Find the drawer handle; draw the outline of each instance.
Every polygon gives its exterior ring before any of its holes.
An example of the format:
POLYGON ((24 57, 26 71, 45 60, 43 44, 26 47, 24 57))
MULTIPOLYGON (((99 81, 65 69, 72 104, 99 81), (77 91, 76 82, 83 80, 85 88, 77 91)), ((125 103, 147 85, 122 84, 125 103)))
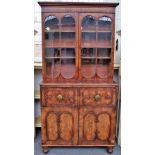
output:
POLYGON ((57 99, 59 102, 62 101, 62 95, 59 94, 57 97, 57 99))
POLYGON ((96 95, 95 98, 96 102, 97 101, 100 99, 100 95, 96 95))

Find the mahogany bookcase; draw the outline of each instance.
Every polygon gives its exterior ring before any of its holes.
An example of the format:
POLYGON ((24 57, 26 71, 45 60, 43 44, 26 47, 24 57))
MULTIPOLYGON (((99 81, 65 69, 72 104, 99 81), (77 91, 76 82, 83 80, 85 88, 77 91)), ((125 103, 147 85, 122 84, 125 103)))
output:
POLYGON ((119 3, 87 3, 77 2, 79 3, 71 2, 39 2, 42 12, 42 75, 43 79, 40 86, 41 106, 41 121, 42 127, 41 131, 42 139, 42 146, 44 153, 48 152, 48 147, 61 146, 107 146, 107 151, 112 154, 115 143, 116 115, 117 91, 118 88, 117 83, 113 82, 114 53, 115 21, 115 8, 119 3))

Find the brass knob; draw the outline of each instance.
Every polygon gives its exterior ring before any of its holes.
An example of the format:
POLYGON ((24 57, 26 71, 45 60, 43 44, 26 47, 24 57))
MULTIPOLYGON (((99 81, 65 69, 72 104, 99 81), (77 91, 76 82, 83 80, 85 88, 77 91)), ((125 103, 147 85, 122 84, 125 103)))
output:
POLYGON ((62 95, 59 94, 57 97, 57 99, 59 102, 62 101, 62 95))
POLYGON ((100 95, 96 95, 95 98, 96 102, 97 101, 100 99, 100 95))

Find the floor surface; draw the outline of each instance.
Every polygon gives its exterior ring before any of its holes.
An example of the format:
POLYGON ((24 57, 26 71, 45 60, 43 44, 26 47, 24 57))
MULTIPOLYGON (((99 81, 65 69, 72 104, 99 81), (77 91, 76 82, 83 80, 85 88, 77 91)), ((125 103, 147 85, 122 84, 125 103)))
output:
MULTIPOLYGON (((108 155, 107 151, 106 153, 106 148, 100 147, 66 147, 68 148, 64 147, 56 147, 58 148, 54 147, 56 148, 49 148, 49 153, 47 155, 108 155)), ((42 151, 41 146, 41 139, 40 130, 37 130, 36 132, 36 136, 34 146, 34 155, 45 155, 42 151)), ((113 154, 111 155, 121 155, 121 150, 120 146, 116 146, 114 149, 113 154)))

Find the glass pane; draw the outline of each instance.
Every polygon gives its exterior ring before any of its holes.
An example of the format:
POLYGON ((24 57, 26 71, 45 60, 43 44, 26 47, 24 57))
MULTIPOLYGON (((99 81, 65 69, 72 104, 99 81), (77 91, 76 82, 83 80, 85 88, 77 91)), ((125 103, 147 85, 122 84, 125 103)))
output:
POLYGON ((47 76, 50 76, 51 78, 55 78, 59 76, 60 72, 60 59, 52 58, 54 59, 46 59, 46 72, 47 76))
POLYGON ((45 32, 45 40, 59 40, 59 32, 45 32))
POLYGON ((66 15, 62 18, 61 23, 61 44, 62 46, 66 46, 68 44, 69 47, 75 46, 75 22, 74 18, 70 15, 66 15))
POLYGON ((96 39, 96 32, 82 32, 82 41, 95 41, 96 39))
POLYGON ((109 59, 97 59, 97 75, 101 78, 107 78, 108 76, 108 72, 109 64, 111 60, 109 59))
POLYGON ((71 59, 65 58, 61 58, 61 73, 63 77, 68 79, 74 77, 76 71, 75 62, 75 58, 69 58, 71 59))
POLYGON ((45 18, 45 31, 49 31, 54 30, 59 28, 58 23, 59 25, 59 23, 58 19, 54 16, 49 16, 45 18))
POLYGON ((66 15, 62 18, 61 22, 62 26, 62 30, 68 30, 69 29, 71 31, 75 31, 75 22, 74 18, 70 15, 66 15))
POLYGON ((111 51, 111 49, 109 48, 98 48, 97 51, 97 56, 100 57, 110 57, 111 51))
POLYGON ((81 55, 84 59, 84 57, 95 57, 96 55, 96 49, 94 48, 82 48, 81 53, 81 55))
POLYGON ((97 62, 97 64, 102 65, 108 65, 110 61, 110 59, 98 59, 97 62))
POLYGON ((85 16, 82 21, 82 29, 96 29, 96 22, 95 17, 94 17, 90 15, 89 16, 85 16))
POLYGON ((105 29, 110 30, 112 26, 111 18, 104 16, 102 17, 100 17, 98 21, 98 28, 100 29, 104 29, 107 30, 105 29))
POLYGON ((111 32, 98 32, 98 38, 97 42, 99 43, 103 42, 101 43, 105 46, 107 46, 111 47, 111 32))
POLYGON ((45 58, 56 57, 60 57, 60 49, 56 48, 45 48, 45 58))
POLYGON ((68 25, 66 26, 74 25, 75 27, 75 22, 74 18, 70 15, 65 15, 62 19, 61 23, 63 24, 61 25, 68 25))
POLYGON ((82 61, 82 65, 91 65, 91 66, 96 64, 96 59, 94 58, 83 58, 82 61))
POLYGON ((111 41, 111 32, 99 32, 98 34, 98 38, 99 42, 100 40, 107 41, 111 41))
POLYGON ((75 32, 62 32, 61 35, 61 39, 65 41, 65 42, 70 41, 75 41, 75 32))
POLYGON ((83 58, 82 61, 81 74, 82 72, 83 77, 87 78, 91 78, 95 76, 95 71, 96 73, 95 69, 96 71, 96 59, 92 58, 88 58, 90 59, 83 58))
POLYGON ((62 48, 61 51, 61 55, 62 59, 64 57, 75 57, 75 49, 73 48, 62 48))
POLYGON ((54 16, 49 16, 45 18, 45 28, 44 32, 45 30, 44 34, 45 40, 45 45, 46 47, 50 47, 54 45, 56 42, 57 44, 60 38, 59 29, 59 20, 54 16))

